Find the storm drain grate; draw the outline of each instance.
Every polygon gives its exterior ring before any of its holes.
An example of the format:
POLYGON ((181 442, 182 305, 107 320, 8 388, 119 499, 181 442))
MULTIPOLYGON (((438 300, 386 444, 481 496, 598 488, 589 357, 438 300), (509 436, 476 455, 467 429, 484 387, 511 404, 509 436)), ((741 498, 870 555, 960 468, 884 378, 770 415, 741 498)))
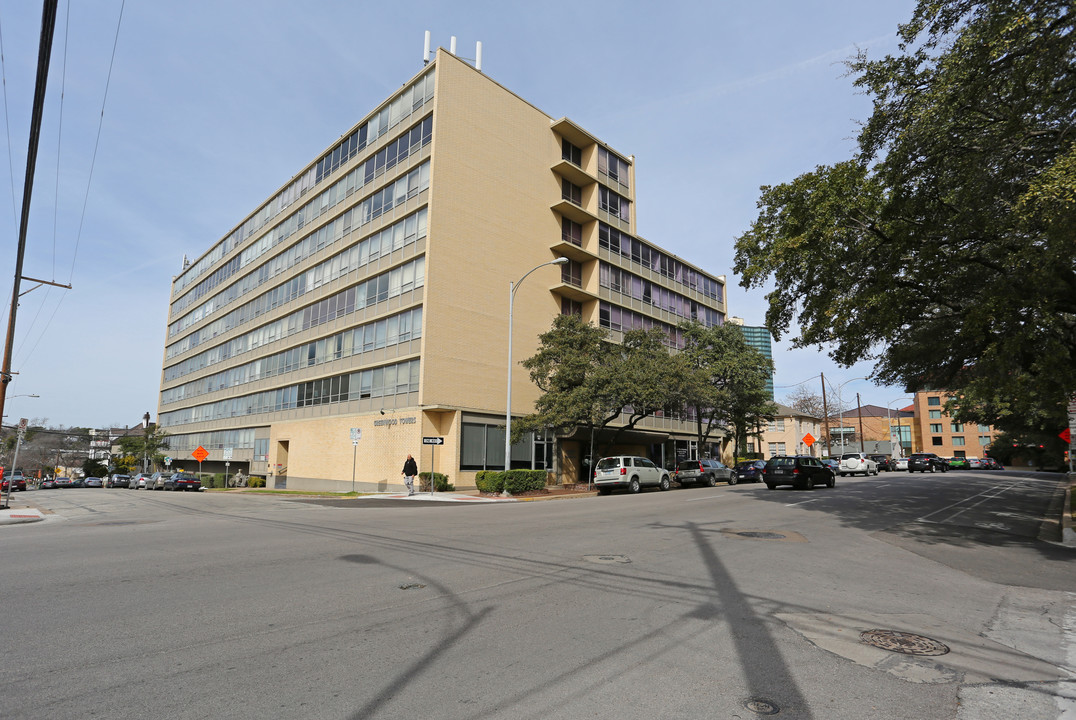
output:
POLYGON ((755 531, 740 531, 733 533, 733 534, 743 537, 763 539, 786 539, 786 536, 782 534, 773 532, 755 531))
POLYGON ((920 635, 896 631, 879 629, 872 629, 860 633, 860 639, 863 643, 889 651, 912 655, 931 656, 940 656, 950 652, 950 648, 939 641, 920 635))

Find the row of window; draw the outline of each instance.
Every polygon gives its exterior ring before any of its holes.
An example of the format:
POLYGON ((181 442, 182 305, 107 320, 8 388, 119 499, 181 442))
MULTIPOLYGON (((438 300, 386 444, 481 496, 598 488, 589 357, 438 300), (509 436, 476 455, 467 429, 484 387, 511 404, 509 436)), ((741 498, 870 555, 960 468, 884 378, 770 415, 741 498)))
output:
MULTIPOLYGON (((210 450, 230 448, 235 449, 245 449, 255 447, 255 428, 250 428, 222 430, 184 435, 169 435, 167 439, 169 453, 175 456, 183 457, 200 446, 210 450)), ((263 439, 267 445, 269 439, 263 439)))
POLYGON ((603 147, 598 147, 598 169, 601 174, 625 188, 629 188, 629 165, 627 161, 603 147))
POLYGON ((687 319, 695 319, 704 325, 709 326, 720 324, 723 316, 715 310, 620 268, 601 261, 599 269, 599 281, 600 285, 614 292, 618 292, 657 308, 687 319))
MULTIPOLYGON (((505 425, 464 422, 462 426, 460 470, 505 470, 505 425)), ((553 438, 551 434, 537 434, 528 432, 516 443, 512 445, 510 468, 515 469, 548 469, 552 468, 553 450, 553 438)))
MULTIPOLYGON (((684 339, 682 331, 677 327, 654 319, 650 317, 601 300, 599 304, 599 326, 612 330, 625 332, 630 330, 659 328, 667 334, 667 345, 680 349, 684 348, 684 339)), ((723 315, 718 321, 723 323, 723 315)))
MULTIPOLYGON (((344 240, 352 230, 352 211, 348 211, 320 228, 271 259, 194 310, 170 325, 168 334, 170 338, 194 324, 231 304, 243 296, 260 288, 274 278, 290 270, 323 249, 344 240)), ((313 268, 313 287, 317 287, 346 273, 360 268, 379 258, 413 243, 426 236, 427 222, 427 208, 423 209, 372 235, 313 268)))
POLYGON ((599 247, 612 253, 628 259, 719 302, 723 301, 722 285, 717 281, 686 265, 680 261, 617 229, 599 222, 599 247))
POLYGON ((313 341, 167 390, 161 393, 160 402, 162 406, 215 391, 285 374, 299 369, 407 342, 422 337, 422 308, 419 307, 324 338, 313 341))
MULTIPOLYGON (((330 319, 329 297, 314 306, 301 309, 287 316, 206 350, 197 355, 165 368, 164 381, 171 381, 275 341, 283 339, 330 319)), ((409 263, 366 281, 335 295, 335 309, 332 319, 348 312, 360 310, 424 285, 424 256, 409 263), (340 312, 341 307, 345 309, 345 313, 340 312)))
MULTIPOLYGON (((326 283, 358 269, 359 265, 360 247, 357 245, 273 288, 216 320, 192 332, 166 349, 166 358, 170 359, 211 339, 241 326, 316 289, 326 283)), ((414 283, 413 270, 408 270, 406 265, 370 279, 384 278, 386 288, 391 284, 393 273, 398 273, 399 280, 405 284, 414 283)), ((378 292, 376 283, 371 289, 367 283, 367 292, 376 296, 378 292)))
MULTIPOLYGON (((962 436, 955 436, 950 438, 950 444, 955 447, 965 446, 965 438, 962 436)), ((991 436, 988 435, 984 436, 979 436, 978 441, 981 446, 987 446, 991 444, 992 440, 991 436)), ((932 437, 932 446, 944 446, 944 438, 935 436, 936 437, 932 437)))
MULTIPOLYGON (((316 164, 294 180, 175 280, 174 290, 178 291, 188 286, 239 245, 274 219, 315 186, 319 179, 316 164)), ((419 110, 434 97, 435 73, 431 70, 406 88, 388 107, 389 118, 398 117, 398 123, 419 110), (404 113, 407 95, 411 96, 411 112, 404 113), (392 104, 400 103, 400 110, 393 114, 392 104)), ((382 111, 362 127, 367 127, 366 137, 371 140, 386 133, 395 123, 382 123, 382 111)), ((335 148, 326 154, 335 152, 335 148)))
POLYGON ((410 393, 418 390, 420 365, 418 359, 307 382, 160 414, 159 422, 166 427, 274 412, 279 412, 307 406, 410 393))
MULTIPOLYGON (((319 182, 359 153, 371 142, 423 107, 424 103, 433 97, 435 78, 432 72, 419 79, 367 122, 345 137, 315 163, 315 180, 319 182)), ((388 150, 390 158, 393 151, 388 150)))
MULTIPOLYGON (((181 311, 207 294, 222 283, 325 214, 385 173, 383 154, 387 150, 383 150, 357 167, 305 204, 270 231, 244 249, 235 257, 213 272, 183 297, 176 300, 171 309, 172 314, 181 311), (382 165, 378 166, 378 158, 382 158, 382 165)), ((413 127, 389 146, 397 149, 396 162, 401 161, 407 157, 416 154, 432 140, 432 115, 413 127)), ((351 211, 356 219, 364 216, 354 212, 365 205, 370 205, 370 213, 378 198, 386 192, 384 188, 380 193, 375 193, 351 211)), ((355 223, 356 228, 368 222, 369 218, 355 223)), ((381 215, 379 210, 374 216, 381 215)))
POLYGON ((631 201, 619 194, 603 186, 599 186, 599 209, 626 222, 630 222, 630 211, 631 201))

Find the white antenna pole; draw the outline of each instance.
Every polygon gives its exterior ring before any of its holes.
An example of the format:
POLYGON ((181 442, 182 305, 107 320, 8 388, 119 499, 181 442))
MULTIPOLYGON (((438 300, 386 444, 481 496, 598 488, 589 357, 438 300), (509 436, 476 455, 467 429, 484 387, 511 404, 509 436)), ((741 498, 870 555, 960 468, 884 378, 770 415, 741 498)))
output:
POLYGON ((429 63, 430 55, 430 51, 431 33, 427 30, 425 33, 424 46, 424 50, 423 59, 424 65, 429 63))
POLYGON ((450 52, 452 55, 456 55, 456 37, 451 35, 450 48, 450 52))
POLYGON ((482 67, 482 44, 480 40, 476 44, 476 70, 481 71, 482 67))

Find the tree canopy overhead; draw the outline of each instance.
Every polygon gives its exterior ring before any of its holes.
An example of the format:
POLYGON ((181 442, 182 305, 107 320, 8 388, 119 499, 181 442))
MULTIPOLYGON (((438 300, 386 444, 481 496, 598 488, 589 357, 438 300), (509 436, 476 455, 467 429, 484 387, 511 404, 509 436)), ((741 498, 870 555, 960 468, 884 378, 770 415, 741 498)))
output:
POLYGON ((738 240, 735 267, 745 288, 776 284, 769 296, 768 325, 777 338, 798 324, 797 346, 826 345, 840 364, 875 359, 875 379, 914 390, 933 387, 966 390, 988 408, 982 397, 1028 398, 1028 403, 1058 407, 1076 392, 1076 6, 1070 0, 920 0, 911 20, 899 28, 901 53, 872 61, 862 54, 847 63, 858 87, 874 99, 873 113, 860 129, 857 156, 831 166, 821 166, 784 184, 762 188, 757 221, 738 240))

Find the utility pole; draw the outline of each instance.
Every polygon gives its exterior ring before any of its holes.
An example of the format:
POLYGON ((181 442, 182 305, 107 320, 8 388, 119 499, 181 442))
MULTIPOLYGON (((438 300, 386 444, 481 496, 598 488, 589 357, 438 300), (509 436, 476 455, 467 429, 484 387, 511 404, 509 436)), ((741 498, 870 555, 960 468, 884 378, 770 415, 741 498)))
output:
POLYGON ((860 393, 857 392, 857 410, 859 421, 859 429, 861 453, 865 451, 864 445, 863 426, 863 422, 861 406, 860 402, 860 393))
POLYGON ((825 432, 826 452, 827 456, 832 456, 831 447, 830 426, 828 416, 828 406, 826 398, 826 390, 825 386, 824 373, 820 373, 822 386, 822 395, 824 416, 823 420, 825 428, 825 432))

